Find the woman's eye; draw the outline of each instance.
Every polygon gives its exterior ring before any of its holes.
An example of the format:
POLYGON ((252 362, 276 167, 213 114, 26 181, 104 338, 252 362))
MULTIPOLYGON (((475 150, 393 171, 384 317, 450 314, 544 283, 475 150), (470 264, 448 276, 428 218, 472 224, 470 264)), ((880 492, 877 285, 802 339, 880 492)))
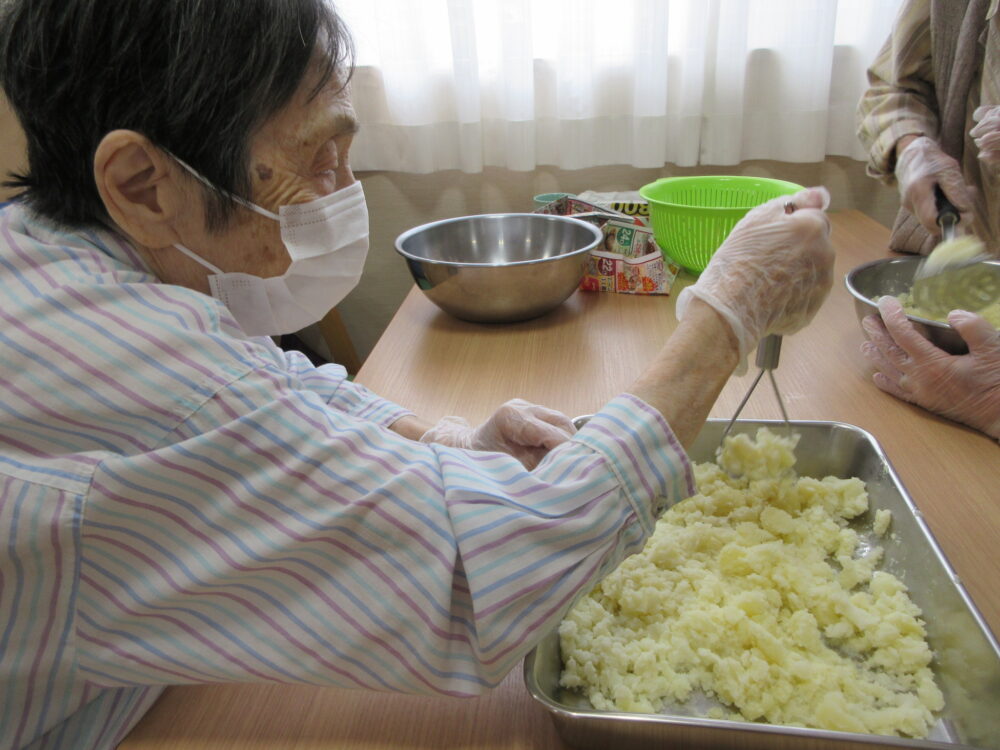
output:
POLYGON ((321 158, 314 165, 314 171, 317 173, 335 172, 339 166, 338 160, 334 158, 321 158))
POLYGON ((335 142, 332 140, 326 143, 318 152, 314 161, 314 171, 318 173, 323 172, 335 171, 340 167, 339 151, 335 142))

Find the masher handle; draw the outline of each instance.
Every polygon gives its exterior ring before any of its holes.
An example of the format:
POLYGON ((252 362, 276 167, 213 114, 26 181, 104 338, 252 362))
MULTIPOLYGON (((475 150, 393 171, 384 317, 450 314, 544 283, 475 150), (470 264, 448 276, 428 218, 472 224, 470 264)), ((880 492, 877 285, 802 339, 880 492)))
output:
POLYGON ((960 219, 959 213, 955 206, 950 202, 939 184, 934 184, 935 205, 938 213, 937 218, 937 224, 941 227, 943 235, 945 239, 953 239, 955 227, 960 219))
POLYGON ((756 356, 756 366, 762 370, 771 370, 776 369, 779 363, 782 340, 782 336, 775 334, 771 334, 763 338, 758 346, 756 356))

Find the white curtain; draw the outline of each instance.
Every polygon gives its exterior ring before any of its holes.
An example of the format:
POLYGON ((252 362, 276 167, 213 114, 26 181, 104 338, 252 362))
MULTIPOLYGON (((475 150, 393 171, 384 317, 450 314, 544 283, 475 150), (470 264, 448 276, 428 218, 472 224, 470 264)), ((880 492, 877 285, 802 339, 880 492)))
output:
POLYGON ((660 166, 731 165, 751 158, 813 163, 831 155, 865 158, 855 136, 854 111, 865 86, 865 71, 889 32, 901 0, 458 0, 334 0, 357 42, 358 64, 351 95, 363 126, 351 155, 356 170, 390 170, 421 173, 449 169, 478 173, 487 165, 527 171, 541 164, 573 169, 604 165, 660 166))

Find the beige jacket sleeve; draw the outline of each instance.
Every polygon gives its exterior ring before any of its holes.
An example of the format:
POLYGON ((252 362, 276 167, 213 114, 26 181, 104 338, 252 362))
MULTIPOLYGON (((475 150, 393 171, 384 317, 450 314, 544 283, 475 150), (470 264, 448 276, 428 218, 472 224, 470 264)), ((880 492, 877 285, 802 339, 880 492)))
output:
POLYGON ((895 147, 899 139, 907 134, 937 136, 939 127, 931 57, 930 16, 930 0, 906 0, 901 7, 891 33, 867 73, 869 85, 859 104, 857 112, 858 136, 870 153, 866 173, 889 184, 894 183, 895 147))

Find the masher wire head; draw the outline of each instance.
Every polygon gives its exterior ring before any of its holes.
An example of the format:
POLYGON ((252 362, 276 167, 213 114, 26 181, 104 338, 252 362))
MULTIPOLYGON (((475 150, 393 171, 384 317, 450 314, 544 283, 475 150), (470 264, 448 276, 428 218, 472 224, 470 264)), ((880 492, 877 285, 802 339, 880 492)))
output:
POLYGON ((764 338, 758 346, 755 362, 760 369, 728 423, 720 440, 720 446, 725 440, 763 375, 767 371, 786 429, 790 431, 790 424, 780 391, 773 373, 779 362, 782 339, 781 335, 769 335, 764 338))

